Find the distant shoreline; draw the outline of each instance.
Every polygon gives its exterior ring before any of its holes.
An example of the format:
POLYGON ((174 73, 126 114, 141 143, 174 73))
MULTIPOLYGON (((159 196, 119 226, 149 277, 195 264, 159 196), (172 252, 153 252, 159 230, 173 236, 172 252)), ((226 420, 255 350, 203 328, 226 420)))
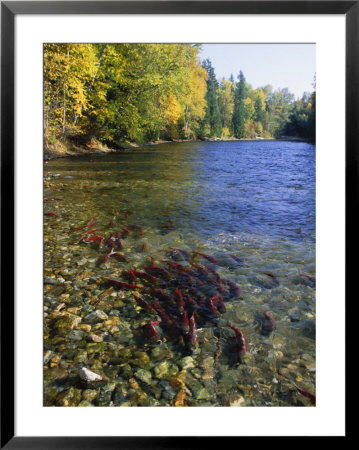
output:
POLYGON ((44 149, 43 154, 43 160, 46 161, 59 158, 90 155, 103 155, 113 153, 119 153, 127 150, 136 149, 149 146, 164 144, 192 142, 220 142, 243 141, 251 141, 255 142, 262 141, 277 141, 300 142, 305 142, 315 144, 307 139, 290 137, 281 137, 283 138, 261 139, 257 139, 245 138, 241 139, 233 138, 229 139, 215 138, 200 139, 194 140, 160 140, 143 144, 129 143, 125 143, 117 148, 109 148, 105 147, 100 144, 97 146, 76 146, 64 145, 60 147, 54 146, 48 149, 44 149))

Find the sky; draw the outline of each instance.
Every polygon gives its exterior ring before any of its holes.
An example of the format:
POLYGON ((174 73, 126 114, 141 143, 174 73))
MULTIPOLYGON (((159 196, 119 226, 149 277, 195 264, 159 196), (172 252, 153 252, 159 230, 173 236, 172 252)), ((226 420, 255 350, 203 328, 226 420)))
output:
POLYGON ((247 81, 254 88, 262 87, 269 84, 275 89, 282 88, 288 88, 290 92, 294 94, 296 98, 301 98, 304 92, 312 92, 315 72, 315 44, 202 44, 202 50, 199 55, 201 59, 210 59, 214 68, 217 79, 219 82, 223 77, 228 79, 232 73, 236 81, 241 69, 247 81))

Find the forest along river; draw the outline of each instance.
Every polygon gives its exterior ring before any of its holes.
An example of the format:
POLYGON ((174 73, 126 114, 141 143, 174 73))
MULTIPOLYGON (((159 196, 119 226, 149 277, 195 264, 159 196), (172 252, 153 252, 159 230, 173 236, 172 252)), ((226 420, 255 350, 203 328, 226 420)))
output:
POLYGON ((315 402, 315 146, 306 143, 271 141, 234 141, 230 142, 199 142, 162 144, 110 154, 50 160, 44 167, 44 405, 64 406, 312 406, 315 402))

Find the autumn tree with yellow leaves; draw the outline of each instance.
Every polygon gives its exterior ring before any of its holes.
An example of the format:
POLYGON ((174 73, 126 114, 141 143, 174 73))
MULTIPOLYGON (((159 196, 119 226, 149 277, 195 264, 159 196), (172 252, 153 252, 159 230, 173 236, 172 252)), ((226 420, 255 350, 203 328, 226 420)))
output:
POLYGON ((279 137, 284 134, 315 140, 315 92, 295 101, 293 95, 286 89, 275 91, 269 86, 253 89, 240 70, 237 84, 232 76, 228 81, 223 78, 220 83, 216 80, 215 71, 210 60, 201 61, 199 57, 201 46, 197 44, 48 44, 44 44, 44 93, 43 97, 44 145, 45 149, 60 143, 86 146, 95 141, 116 148, 127 142, 143 143, 160 139, 207 139, 213 137, 248 139, 279 137))

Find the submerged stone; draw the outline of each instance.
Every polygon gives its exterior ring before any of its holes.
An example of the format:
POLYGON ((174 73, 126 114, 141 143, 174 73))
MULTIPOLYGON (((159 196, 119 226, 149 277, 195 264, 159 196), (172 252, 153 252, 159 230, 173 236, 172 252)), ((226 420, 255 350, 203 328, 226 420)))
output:
POLYGON ((109 405, 111 401, 112 395, 116 387, 116 383, 112 382, 108 383, 102 387, 100 389, 98 393, 98 405, 101 406, 107 406, 109 405))
POLYGON ((84 367, 85 368, 80 369, 79 374, 80 378, 87 383, 94 383, 94 382, 102 380, 102 377, 99 375, 91 371, 84 367))
POLYGON ((164 361, 156 366, 155 365, 154 371, 155 377, 161 379, 175 376, 178 372, 179 371, 178 367, 174 364, 172 364, 167 361, 164 361))
POLYGON ((82 391, 79 389, 72 387, 70 387, 58 395, 56 399, 56 405, 59 406, 64 406, 68 407, 73 406, 77 406, 81 400, 82 391))
POLYGON ((82 400, 78 405, 78 407, 94 407, 95 405, 89 401, 82 400))
POLYGON ((162 361, 168 359, 172 359, 173 355, 172 351, 164 344, 152 348, 151 355, 153 361, 162 361))
POLYGON ((97 390, 91 389, 85 389, 82 393, 82 400, 91 402, 95 399, 97 398, 98 394, 97 390))
POLYGON ((150 371, 148 370, 142 369, 138 369, 134 374, 136 378, 145 383, 150 385, 152 381, 152 375, 150 371))
POLYGON ((68 314, 70 315, 67 315, 55 322, 55 328, 59 329, 72 330, 81 322, 82 318, 78 316, 72 314, 68 314))
POLYGON ((148 367, 150 363, 150 358, 146 352, 135 352, 134 355, 135 358, 131 361, 131 364, 142 368, 148 367))
POLYGON ((96 310, 91 313, 87 315, 84 319, 86 322, 95 323, 102 322, 108 319, 108 317, 106 313, 105 313, 101 310, 96 310))
POLYGON ((187 356, 183 358, 179 361, 179 365, 183 368, 181 369, 188 369, 193 368, 195 367, 195 363, 194 359, 190 356, 187 356))
POLYGON ((123 329, 113 334, 113 336, 119 344, 120 343, 126 343, 130 342, 133 337, 133 334, 131 330, 127 329, 123 329))

